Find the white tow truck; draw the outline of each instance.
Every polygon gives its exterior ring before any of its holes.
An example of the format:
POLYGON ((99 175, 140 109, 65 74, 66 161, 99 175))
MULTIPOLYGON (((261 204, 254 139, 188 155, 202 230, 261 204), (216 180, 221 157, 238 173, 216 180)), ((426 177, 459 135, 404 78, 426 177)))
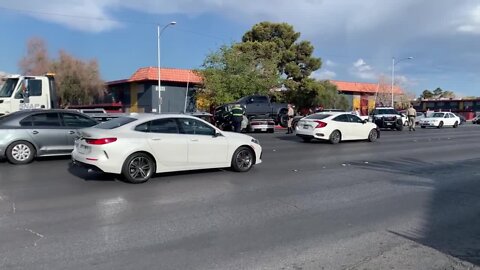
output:
POLYGON ((55 88, 54 75, 49 73, 44 76, 33 76, 11 75, 3 79, 4 83, 0 89, 0 115, 8 114, 17 111, 27 109, 47 109, 58 108, 58 105, 55 88))

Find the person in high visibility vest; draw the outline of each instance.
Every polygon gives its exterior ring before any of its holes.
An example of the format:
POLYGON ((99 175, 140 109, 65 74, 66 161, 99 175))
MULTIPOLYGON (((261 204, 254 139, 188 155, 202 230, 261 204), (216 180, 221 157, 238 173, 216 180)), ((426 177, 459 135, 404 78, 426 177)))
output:
POLYGON ((243 119, 245 112, 244 108, 239 104, 234 104, 231 110, 232 119, 233 131, 238 133, 241 132, 241 127, 243 119))

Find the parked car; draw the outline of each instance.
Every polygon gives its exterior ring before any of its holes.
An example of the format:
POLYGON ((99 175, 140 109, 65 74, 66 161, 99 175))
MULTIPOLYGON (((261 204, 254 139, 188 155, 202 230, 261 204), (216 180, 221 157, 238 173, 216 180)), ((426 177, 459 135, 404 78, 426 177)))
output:
POLYGON ((192 116, 182 115, 135 114, 130 116, 118 118, 81 131, 81 136, 75 143, 72 159, 75 164, 98 170, 107 173, 120 174, 130 183, 142 183, 147 181, 156 173, 203 169, 231 167, 234 171, 243 172, 249 171, 256 164, 261 163, 262 148, 256 139, 247 135, 222 131, 205 121, 192 116))
POLYGON ((68 155, 72 152, 75 138, 79 129, 93 126, 99 123, 95 120, 78 112, 67 110, 53 109, 55 110, 30 110, 18 111, 4 116, 0 118, 0 157, 6 157, 9 162, 15 164, 26 164, 31 162, 35 157, 68 155))
POLYGON ((247 132, 265 132, 274 133, 275 127, 275 121, 272 119, 258 119, 254 118, 249 121, 247 128, 247 132))
POLYGON ((434 127, 441 128, 445 126, 452 126, 453 128, 457 128, 461 121, 459 117, 454 114, 450 112, 436 112, 431 115, 431 116, 421 119, 419 125, 423 128, 430 127, 434 127))
POLYGON ((460 121, 459 125, 461 125, 465 123, 466 123, 466 118, 462 115, 453 113, 455 114, 453 115, 457 115, 455 116, 459 117, 460 121))
POLYGON ((421 112, 417 112, 416 114, 416 118, 415 119, 416 125, 419 125, 420 120, 425 118, 426 117, 426 113, 421 112))
POLYGON ((336 144, 341 141, 354 140, 368 140, 372 142, 376 141, 380 136, 380 132, 376 124, 361 119, 357 116, 350 113, 342 112, 331 112, 327 113, 319 113, 310 115, 300 120, 296 128, 296 135, 302 138, 306 143, 314 139, 323 140, 328 140, 331 144, 336 144))
MULTIPOLYGON (((314 111, 316 112, 314 113, 331 112, 345 112, 345 110, 339 109, 318 109, 314 111)), ((293 120, 292 121, 292 128, 295 130, 299 120, 305 117, 300 115, 298 116, 294 116, 293 120)))
POLYGON ((377 107, 371 112, 370 120, 374 123, 380 128, 391 129, 395 129, 399 131, 403 130, 404 123, 406 120, 404 116, 391 107, 377 107))
POLYGON ((472 119, 472 123, 475 124, 480 124, 480 115, 478 115, 472 119))

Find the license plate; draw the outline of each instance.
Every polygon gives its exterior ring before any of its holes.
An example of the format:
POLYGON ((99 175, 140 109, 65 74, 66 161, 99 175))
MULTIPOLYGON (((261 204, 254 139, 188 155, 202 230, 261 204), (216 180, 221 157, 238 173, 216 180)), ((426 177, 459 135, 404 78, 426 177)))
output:
POLYGON ((261 131, 266 131, 267 129, 266 128, 262 128, 261 131))

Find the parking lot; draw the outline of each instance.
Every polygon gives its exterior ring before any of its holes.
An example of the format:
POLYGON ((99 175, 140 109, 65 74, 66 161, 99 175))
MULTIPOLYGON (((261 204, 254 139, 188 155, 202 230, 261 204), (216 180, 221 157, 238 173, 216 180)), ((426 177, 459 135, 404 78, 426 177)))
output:
POLYGON ((480 126, 468 124, 455 129, 418 129, 414 132, 383 131, 378 142, 347 142, 336 145, 320 142, 304 143, 298 138, 280 131, 273 134, 254 134, 263 147, 263 162, 247 173, 236 173, 229 170, 213 170, 160 175, 145 184, 133 185, 119 181, 113 176, 90 172, 71 166, 69 158, 43 158, 28 165, 16 166, 0 161, 0 269, 296 269, 444 269, 468 269, 472 264, 480 266, 480 126))

